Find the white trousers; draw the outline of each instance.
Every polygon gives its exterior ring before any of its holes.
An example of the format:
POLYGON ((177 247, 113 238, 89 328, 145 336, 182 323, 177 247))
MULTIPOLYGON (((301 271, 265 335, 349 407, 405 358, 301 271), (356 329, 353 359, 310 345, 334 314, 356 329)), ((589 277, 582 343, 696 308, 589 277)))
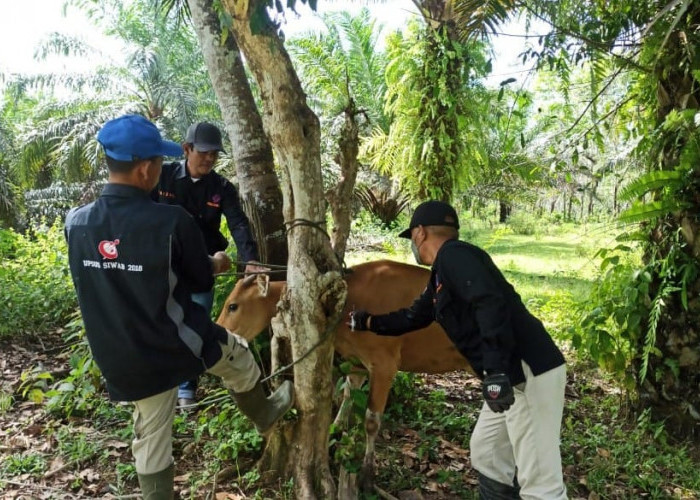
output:
POLYGON ((493 412, 485 402, 470 440, 472 466, 483 475, 502 484, 512 485, 517 470, 517 479, 520 486, 520 497, 525 500, 555 500, 567 498, 562 471, 560 449, 560 432, 564 401, 564 392, 566 380, 565 364, 535 377, 527 364, 522 362, 526 380, 524 386, 514 387, 515 400, 510 409, 502 413, 493 412))
MULTIPOLYGON (((137 474, 152 474, 164 470, 173 463, 172 452, 172 428, 175 412, 178 388, 176 387, 164 392, 134 402, 135 408, 133 414, 134 439, 131 444, 137 474)), ((260 370, 249 348, 246 340, 235 334, 229 332, 227 343, 221 344, 222 356, 218 362, 206 371, 222 378, 223 386, 236 392, 246 392, 252 389, 260 377, 260 370)))

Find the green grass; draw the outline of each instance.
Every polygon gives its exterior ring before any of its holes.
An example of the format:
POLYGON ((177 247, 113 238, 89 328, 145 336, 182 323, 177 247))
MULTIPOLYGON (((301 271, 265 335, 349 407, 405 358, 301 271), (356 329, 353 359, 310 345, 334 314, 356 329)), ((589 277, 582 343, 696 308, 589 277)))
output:
MULTIPOLYGON (((476 245, 487 251, 506 277, 519 293, 530 310, 539 317, 556 337, 561 339, 568 325, 564 324, 575 302, 585 300, 598 269, 599 259, 594 257, 601 245, 610 245, 614 239, 615 232, 609 224, 574 225, 570 224, 551 225, 546 232, 542 231, 535 235, 516 234, 507 226, 501 225, 491 228, 480 222, 468 220, 460 230, 460 238, 476 245)), ((350 265, 381 259, 388 259, 414 263, 410 249, 409 241, 396 236, 397 231, 381 231, 378 240, 384 250, 374 249, 368 251, 350 252, 346 255, 346 263, 350 265)))

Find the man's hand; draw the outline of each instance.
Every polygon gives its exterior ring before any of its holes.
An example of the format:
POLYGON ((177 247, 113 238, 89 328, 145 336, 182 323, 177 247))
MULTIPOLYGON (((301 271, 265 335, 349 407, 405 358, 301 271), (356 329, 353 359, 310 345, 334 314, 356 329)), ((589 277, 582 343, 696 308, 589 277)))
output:
POLYGON ((228 255, 223 251, 217 251, 213 256, 209 256, 212 264, 213 274, 218 274, 226 272, 231 269, 231 261, 228 255))
POLYGON ((369 330, 371 318, 371 316, 368 312, 363 310, 353 311, 349 312, 347 325, 349 326, 351 331, 364 331, 369 330))
POLYGON ((249 261, 246 265, 244 272, 246 275, 252 273, 266 273, 270 271, 270 268, 266 267, 255 261, 249 261))
POLYGON ((482 390, 484 398, 491 410, 497 413, 501 413, 509 409, 514 402, 514 394, 508 376, 503 373, 491 373, 486 376, 483 381, 482 390))

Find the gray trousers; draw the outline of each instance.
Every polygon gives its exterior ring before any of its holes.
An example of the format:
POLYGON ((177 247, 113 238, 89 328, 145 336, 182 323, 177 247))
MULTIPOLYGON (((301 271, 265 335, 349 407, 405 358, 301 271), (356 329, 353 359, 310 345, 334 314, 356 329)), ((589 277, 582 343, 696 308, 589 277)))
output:
POLYGON ((526 383, 514 388, 515 402, 507 412, 495 413, 484 403, 470 441, 471 459, 473 467, 483 475, 500 483, 512 486, 516 471, 522 499, 558 500, 567 498, 562 471, 560 449, 560 432, 564 401, 564 393, 566 378, 565 364, 535 377, 529 366, 523 361, 526 383))
MULTIPOLYGON (((132 442, 132 450, 137 474, 153 474, 164 470, 173 463, 172 450, 172 428, 175 412, 178 388, 175 387, 162 393, 134 402, 135 408, 133 413, 134 431, 135 436, 132 442)), ((218 362, 207 371, 221 378, 224 386, 236 392, 246 392, 252 389, 260 377, 260 370, 249 348, 246 340, 228 331, 228 338, 226 344, 221 344, 222 356, 218 362)))

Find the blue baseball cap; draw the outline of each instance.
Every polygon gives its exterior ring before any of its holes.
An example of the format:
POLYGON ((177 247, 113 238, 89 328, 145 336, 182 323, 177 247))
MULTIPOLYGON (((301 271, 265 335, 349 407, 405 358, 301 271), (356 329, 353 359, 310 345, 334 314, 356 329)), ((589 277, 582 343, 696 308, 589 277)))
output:
POLYGON ((106 122, 97 135, 97 140, 104 148, 106 155, 116 160, 123 161, 130 161, 161 156, 167 156, 174 157, 183 155, 183 151, 180 145, 171 141, 163 140, 157 127, 150 121, 140 115, 124 115, 118 118, 106 122))

